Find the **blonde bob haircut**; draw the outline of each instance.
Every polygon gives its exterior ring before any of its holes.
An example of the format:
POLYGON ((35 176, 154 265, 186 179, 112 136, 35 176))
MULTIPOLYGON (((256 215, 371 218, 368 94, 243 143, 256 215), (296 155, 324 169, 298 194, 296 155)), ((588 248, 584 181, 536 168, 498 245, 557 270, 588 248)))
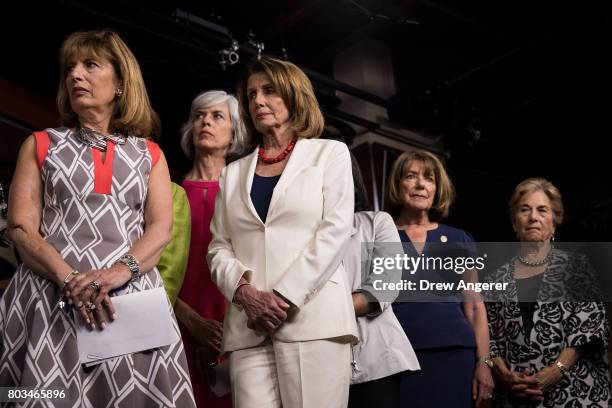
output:
POLYGON ((115 106, 109 127, 109 132, 118 132, 127 136, 133 136, 146 138, 159 137, 161 133, 161 127, 159 117, 152 108, 143 79, 140 67, 135 57, 128 47, 116 32, 106 29, 93 31, 81 31, 70 34, 61 46, 59 54, 60 78, 58 92, 56 100, 61 124, 70 127, 78 126, 78 117, 71 107, 66 81, 69 67, 75 58, 84 58, 105 59, 109 61, 113 68, 122 93, 115 98, 115 106))
POLYGON ((262 57, 261 59, 253 61, 249 67, 245 76, 238 84, 237 95, 240 102, 241 110, 247 130, 248 144, 251 149, 262 142, 262 136, 255 128, 249 112, 249 100, 247 89, 248 80, 253 74, 260 73, 267 75, 275 91, 283 100, 289 112, 289 120, 297 138, 318 138, 322 133, 324 126, 324 119, 314 92, 311 82, 303 71, 291 62, 269 57, 262 57))
POLYGON ((509 201, 509 210, 512 223, 514 223, 515 219, 520 207, 522 199, 529 194, 540 191, 546 195, 550 201, 553 214, 553 221, 556 227, 562 224, 564 216, 564 208, 561 194, 556 186, 546 179, 542 178, 528 178, 519 183, 516 187, 509 201))
POLYGON ((439 220, 447 217, 451 206, 455 197, 455 189, 441 161, 433 154, 429 152, 420 150, 413 150, 401 154, 394 163, 389 178, 387 192, 385 202, 385 210, 395 218, 399 217, 400 212, 404 204, 404 198, 401 191, 401 183, 404 178, 411 164, 416 161, 423 163, 427 175, 433 174, 436 186, 436 191, 432 206, 429 213, 432 220, 439 220))

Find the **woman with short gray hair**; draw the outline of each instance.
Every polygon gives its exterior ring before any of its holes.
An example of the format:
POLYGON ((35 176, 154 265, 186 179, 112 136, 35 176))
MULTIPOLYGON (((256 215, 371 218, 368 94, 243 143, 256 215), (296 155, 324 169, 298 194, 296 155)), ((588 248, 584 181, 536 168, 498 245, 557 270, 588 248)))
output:
MULTIPOLYGON (((236 158, 242 154, 245 146, 246 128, 240 117, 240 108, 239 103, 236 98, 232 95, 220 90, 213 90, 201 93, 194 98, 191 105, 190 117, 188 121, 184 123, 181 129, 181 148, 188 158, 194 159, 196 138, 194 130, 199 109, 226 103, 231 127, 231 134, 230 143, 226 155, 232 158, 236 158)), ((203 152, 209 154, 213 152, 203 152)))
POLYGON ((182 184, 187 194, 191 210, 191 240, 187 270, 175 309, 180 325, 187 356, 191 378, 197 405, 207 407, 231 407, 230 396, 219 398, 208 387, 208 369, 218 363, 222 338, 225 309, 225 299, 211 280, 209 269, 205 257, 211 237, 209 225, 214 211, 215 198, 219 189, 218 179, 228 157, 237 158, 243 153, 246 130, 240 116, 239 104, 234 96, 223 91, 215 90, 198 94, 192 102, 189 119, 181 128, 181 148, 186 155, 194 161, 182 184))

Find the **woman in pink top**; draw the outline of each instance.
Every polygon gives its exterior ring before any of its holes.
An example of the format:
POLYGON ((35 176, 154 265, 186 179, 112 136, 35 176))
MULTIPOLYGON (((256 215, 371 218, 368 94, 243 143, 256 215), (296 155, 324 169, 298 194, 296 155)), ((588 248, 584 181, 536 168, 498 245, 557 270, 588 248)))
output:
POLYGON ((207 376, 208 368, 219 362, 223 329, 223 321, 225 310, 225 299, 211 280, 210 273, 206 260, 207 249, 211 238, 209 225, 214 211, 215 198, 218 191, 218 179, 227 157, 238 156, 243 152, 245 129, 239 114, 239 105, 235 97, 223 91, 214 91, 203 92, 192 100, 190 119, 183 125, 181 135, 181 147, 185 154, 194 161, 192 168, 187 174, 182 184, 187 194, 191 209, 192 227, 188 266, 180 293, 175 306, 175 312, 180 324, 197 406, 201 408, 220 407, 231 407, 230 396, 219 398, 210 390, 208 382, 215 381, 207 376))

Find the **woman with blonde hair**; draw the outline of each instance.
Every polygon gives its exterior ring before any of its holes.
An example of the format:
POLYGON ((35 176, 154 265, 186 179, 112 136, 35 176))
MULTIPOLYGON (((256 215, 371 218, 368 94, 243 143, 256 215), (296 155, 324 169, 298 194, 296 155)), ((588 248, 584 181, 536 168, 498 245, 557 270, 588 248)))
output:
MULTIPOLYGON (((452 290, 438 293, 420 293, 424 298, 417 299, 400 296, 392 307, 416 353, 421 370, 403 373, 400 395, 400 406, 421 407, 470 407, 488 403, 492 397, 493 383, 489 367, 483 362, 489 358, 489 343, 485 305, 473 292, 452 290)), ((423 255, 439 257, 475 256, 473 238, 467 232, 438 222, 447 216, 455 195, 454 187, 441 161, 434 154, 424 151, 409 151, 400 155, 394 164, 390 175, 386 203, 387 210, 394 218, 406 256, 417 258, 423 255)), ((408 277, 430 281, 458 283, 462 276, 453 271, 421 268, 408 277)), ((476 271, 466 271, 462 280, 473 281, 477 280, 476 271)))
POLYGON ((319 139, 324 123, 311 83, 303 72, 290 62, 264 57, 252 64, 237 93, 242 106, 252 152, 245 157, 228 165, 221 173, 215 211, 211 227, 212 239, 208 251, 208 260, 213 280, 228 301, 223 330, 223 350, 229 353, 232 399, 235 407, 343 407, 347 405, 350 376, 350 344, 356 340, 355 315, 341 260, 351 232, 354 204, 351 164, 348 148, 341 142, 319 139))
MULTIPOLYGON (((74 32, 64 42, 60 51, 60 83, 57 100, 63 127, 36 132, 25 141, 20 151, 10 193, 8 234, 24 261, 18 268, 0 302, 0 383, 5 387, 21 387, 65 391, 61 404, 72 406, 125 405, 130 407, 163 406, 195 407, 185 356, 171 305, 166 301, 170 327, 159 328, 177 339, 171 344, 96 361, 91 367, 82 364, 77 338, 85 330, 101 336, 106 328, 121 321, 122 315, 115 312, 116 299, 146 292, 158 293, 163 284, 156 266, 160 254, 170 239, 172 228, 172 198, 167 164, 163 154, 150 137, 159 134, 159 121, 151 106, 137 61, 123 40, 113 30, 74 32)), ((142 319, 146 319, 148 310, 142 309, 142 319)))

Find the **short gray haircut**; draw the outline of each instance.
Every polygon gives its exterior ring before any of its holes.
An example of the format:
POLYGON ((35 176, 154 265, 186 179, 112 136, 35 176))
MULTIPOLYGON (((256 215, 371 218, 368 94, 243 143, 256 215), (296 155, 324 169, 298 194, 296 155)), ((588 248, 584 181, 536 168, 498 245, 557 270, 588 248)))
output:
POLYGON ((202 92, 193 99, 189 119, 181 126, 181 137, 180 144, 183 151, 188 158, 193 159, 194 155, 193 134, 195 114, 199 109, 206 108, 223 103, 227 103, 232 127, 232 139, 226 156, 238 157, 244 152, 246 135, 246 129, 240 114, 240 106, 238 101, 233 95, 221 90, 212 90, 210 91, 202 92))

